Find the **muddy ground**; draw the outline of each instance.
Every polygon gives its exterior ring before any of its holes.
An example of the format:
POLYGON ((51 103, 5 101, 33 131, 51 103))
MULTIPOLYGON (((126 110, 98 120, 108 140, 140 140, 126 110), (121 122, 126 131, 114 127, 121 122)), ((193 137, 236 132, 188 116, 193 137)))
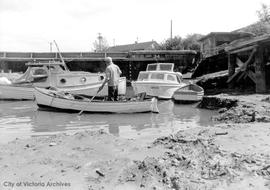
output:
POLYGON ((87 189, 91 190, 102 189, 210 189, 270 189, 270 95, 231 95, 222 94, 205 98, 200 105, 203 108, 219 110, 219 114, 211 119, 218 122, 214 127, 201 127, 179 131, 169 136, 157 136, 153 138, 127 139, 117 137, 101 131, 88 131, 71 134, 63 134, 51 136, 35 137, 25 140, 17 139, 0 147, 0 175, 1 189, 87 189))

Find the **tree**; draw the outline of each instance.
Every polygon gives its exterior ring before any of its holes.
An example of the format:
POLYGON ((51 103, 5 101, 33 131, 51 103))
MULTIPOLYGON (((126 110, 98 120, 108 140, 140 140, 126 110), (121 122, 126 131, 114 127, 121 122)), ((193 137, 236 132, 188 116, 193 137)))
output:
POLYGON ((186 36, 188 37, 182 39, 181 37, 177 36, 171 39, 170 38, 160 44, 158 49, 163 50, 194 50, 199 51, 200 49, 200 44, 198 40, 204 35, 198 34, 190 34, 186 36))
POLYGON ((183 42, 183 46, 185 50, 193 50, 200 51, 200 44, 199 39, 204 36, 200 34, 190 34, 188 35, 187 36, 187 37, 183 39, 182 44, 183 42))
POLYGON ((259 20, 258 22, 246 28, 245 31, 248 32, 254 33, 257 37, 258 36, 266 34, 269 34, 270 32, 270 6, 266 5, 267 4, 262 4, 262 5, 261 9, 257 11, 257 13, 259 20))
POLYGON ((171 39, 171 38, 168 39, 163 42, 160 43, 158 49, 163 50, 181 50, 183 49, 182 38, 178 36, 175 36, 175 37, 171 39))
POLYGON ((107 41, 105 37, 101 36, 101 33, 97 34, 99 35, 93 44, 94 50, 96 52, 105 52, 108 48, 109 46, 107 41))
POLYGON ((261 10, 258 10, 257 13, 258 16, 260 21, 265 23, 265 22, 270 24, 270 6, 265 4, 262 4, 261 10))

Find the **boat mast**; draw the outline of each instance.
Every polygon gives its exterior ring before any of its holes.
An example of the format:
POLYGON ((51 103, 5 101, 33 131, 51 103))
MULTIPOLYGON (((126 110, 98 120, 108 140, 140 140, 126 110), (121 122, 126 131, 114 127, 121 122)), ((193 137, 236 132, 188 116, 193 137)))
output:
POLYGON ((69 71, 69 69, 68 69, 64 60, 62 56, 59 48, 55 40, 54 41, 54 42, 58 51, 62 64, 63 63, 66 70, 69 71))

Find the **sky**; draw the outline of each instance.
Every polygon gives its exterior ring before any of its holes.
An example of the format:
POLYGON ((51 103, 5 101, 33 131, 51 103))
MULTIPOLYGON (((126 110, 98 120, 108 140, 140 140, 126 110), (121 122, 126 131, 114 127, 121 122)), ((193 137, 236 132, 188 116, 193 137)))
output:
MULTIPOLYGON (((93 51, 93 44, 97 38, 99 32, 105 38, 110 46, 117 45, 131 44, 136 42, 144 42, 153 40, 159 43, 163 42, 170 37, 171 27, 171 19, 172 21, 172 32, 173 36, 179 36, 183 38, 190 34, 198 33, 205 35, 211 32, 227 32, 241 28, 257 21, 258 17, 256 11, 260 10, 262 2, 269 5, 269 0, 0 0, 0 51, 13 51, 22 52, 26 51, 39 52, 50 52, 50 42, 56 41, 61 51, 70 52, 93 51)), ((56 51, 55 45, 52 50, 56 51)))

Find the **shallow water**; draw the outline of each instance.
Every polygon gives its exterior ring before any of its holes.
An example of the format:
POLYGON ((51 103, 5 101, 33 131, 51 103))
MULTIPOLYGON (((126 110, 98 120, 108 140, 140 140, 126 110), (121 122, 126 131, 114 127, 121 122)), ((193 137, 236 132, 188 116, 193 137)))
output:
POLYGON ((159 101, 158 105, 160 112, 159 114, 148 113, 132 114, 94 114, 84 113, 80 116, 76 113, 52 112, 39 110, 34 101, 0 101, 0 143, 6 143, 17 138, 27 138, 31 136, 56 134, 63 131, 71 133, 87 129, 92 130, 104 129, 106 131, 114 135, 127 138, 135 138, 155 134, 165 134, 175 132, 179 130, 193 127, 202 126, 201 127, 215 125, 209 118, 216 112, 196 108, 196 104, 186 105, 175 104, 171 101, 159 101))

